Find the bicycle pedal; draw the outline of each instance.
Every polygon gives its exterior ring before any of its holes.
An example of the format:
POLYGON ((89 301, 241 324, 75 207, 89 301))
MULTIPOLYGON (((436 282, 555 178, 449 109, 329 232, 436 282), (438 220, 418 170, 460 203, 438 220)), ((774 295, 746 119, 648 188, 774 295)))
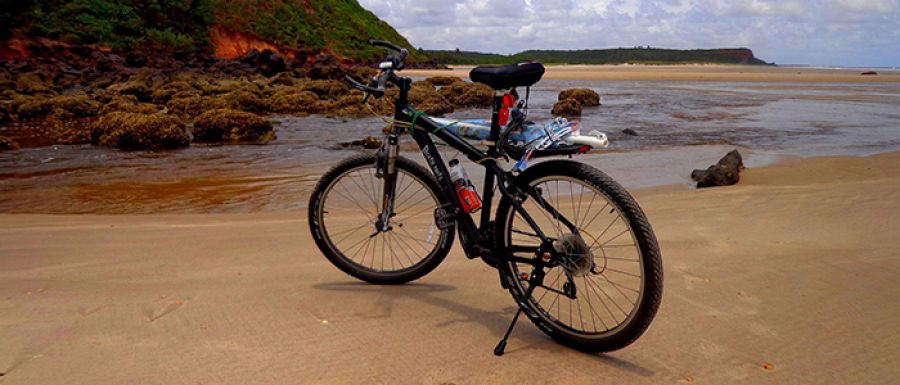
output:
POLYGON ((434 212, 435 224, 442 230, 446 230, 454 226, 455 222, 456 222, 455 218, 456 216, 454 212, 455 210, 451 203, 447 203, 436 208, 434 212))

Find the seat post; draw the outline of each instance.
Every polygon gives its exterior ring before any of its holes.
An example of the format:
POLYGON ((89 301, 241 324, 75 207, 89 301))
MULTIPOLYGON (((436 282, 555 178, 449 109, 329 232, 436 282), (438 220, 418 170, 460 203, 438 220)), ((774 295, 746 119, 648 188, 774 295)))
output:
POLYGON ((505 93, 499 90, 496 90, 493 97, 492 110, 491 128, 489 136, 489 140, 494 142, 498 140, 500 135, 501 129, 499 122, 500 120, 500 112, 503 107, 503 100, 505 93))

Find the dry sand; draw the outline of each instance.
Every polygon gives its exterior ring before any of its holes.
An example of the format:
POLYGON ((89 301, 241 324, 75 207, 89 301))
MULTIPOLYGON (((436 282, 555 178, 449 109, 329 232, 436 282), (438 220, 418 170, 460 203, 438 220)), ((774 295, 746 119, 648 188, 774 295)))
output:
MULTIPOLYGON (((900 70, 880 69, 874 70, 879 74, 874 76, 863 76, 864 69, 837 69, 726 65, 549 65, 543 79, 560 80, 590 80, 623 81, 649 80, 658 81, 708 81, 731 82, 783 82, 836 83, 859 83, 900 82, 900 70)), ((402 73, 408 76, 457 76, 467 78, 470 67, 459 67, 455 70, 407 70, 402 73)))
POLYGON ((650 384, 673 383, 724 384, 888 384, 900 377, 900 284, 900 152, 865 158, 820 158, 788 161, 774 166, 748 170, 738 186, 697 191, 670 187, 636 192, 654 226, 662 246, 666 276, 664 302, 650 331, 628 349, 605 355, 582 354, 556 345, 528 322, 520 323, 503 358, 490 354, 515 310, 509 295, 499 287, 495 273, 479 262, 466 260, 457 247, 442 267, 417 283, 394 288, 360 284, 331 266, 312 245, 303 212, 238 215, 153 215, 83 216, 0 215, 0 368, 2 384, 547 384, 650 384))

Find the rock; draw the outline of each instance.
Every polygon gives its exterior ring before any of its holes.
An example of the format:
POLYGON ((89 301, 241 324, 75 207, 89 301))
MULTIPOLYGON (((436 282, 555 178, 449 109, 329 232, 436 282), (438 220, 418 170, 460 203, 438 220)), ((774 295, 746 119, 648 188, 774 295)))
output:
POLYGON ((239 90, 220 95, 220 97, 230 109, 258 113, 267 112, 269 108, 269 103, 254 93, 242 90, 239 90))
POLYGON ((125 62, 128 66, 136 68, 141 68, 147 65, 148 59, 146 55, 142 53, 134 51, 130 51, 132 52, 127 53, 125 57, 125 62))
POLYGON ((744 169, 741 156, 737 150, 733 150, 725 155, 717 164, 711 166, 705 170, 701 169, 694 170, 691 175, 692 179, 697 181, 697 188, 734 185, 740 180, 739 172, 744 169))
POLYGON ((314 113, 318 110, 317 103, 319 99, 317 95, 310 91, 302 91, 294 93, 278 93, 272 96, 269 101, 269 110, 276 113, 314 113))
POLYGON ((558 102, 567 99, 573 99, 578 101, 582 107, 600 106, 600 95, 596 92, 590 89, 584 88, 577 88, 573 89, 567 89, 560 92, 558 96, 558 102))
POLYGON ((183 121, 177 117, 165 114, 147 114, 124 112, 113 112, 102 117, 91 126, 91 135, 92 143, 127 150, 147 150, 170 149, 190 146, 191 135, 183 121))
POLYGON ((192 96, 183 98, 175 98, 166 104, 169 113, 180 115, 186 117, 192 117, 197 116, 209 110, 225 108, 227 107, 226 101, 218 97, 198 96, 192 96))
POLYGON ((433 77, 430 77, 424 80, 429 83, 435 86, 447 86, 456 83, 464 81, 458 77, 452 76, 437 76, 433 77))
POLYGON ((336 80, 310 80, 312 81, 307 81, 299 85, 300 89, 313 92, 320 98, 327 99, 337 99, 349 93, 351 88, 344 82, 336 80))
POLYGON ((30 119, 43 118, 47 117, 56 111, 56 115, 63 118, 71 117, 75 116, 80 117, 87 117, 96 115, 100 108, 99 103, 92 100, 85 94, 81 94, 58 96, 48 98, 38 97, 31 98, 30 101, 19 105, 17 111, 19 119, 30 119))
POLYGON ((191 84, 185 81, 171 81, 153 90, 151 94, 151 102, 158 104, 165 104, 172 99, 174 95, 185 92, 193 91, 197 91, 191 84))
POLYGON ((138 102, 136 98, 132 97, 120 97, 107 102, 99 111, 98 115, 102 116, 114 112, 130 112, 135 113, 150 114, 158 112, 161 108, 154 104, 138 102))
POLYGON ((107 90, 117 92, 122 95, 133 95, 143 102, 151 102, 153 98, 152 96, 160 83, 164 81, 165 77, 162 73, 146 68, 145 68, 129 78, 127 81, 113 84, 107 87, 107 90))
POLYGON ((234 143, 264 143, 275 139, 273 127, 269 121, 255 114, 241 111, 226 109, 218 109, 205 112, 195 119, 193 131, 194 140, 198 142, 236 144, 234 143))
POLYGON ((878 75, 878 73, 874 71, 868 71, 861 73, 861 75, 866 76, 873 76, 878 75))
POLYGON ((382 141, 374 136, 368 136, 361 140, 356 140, 349 142, 345 142, 339 143, 343 147, 349 147, 360 146, 367 149, 376 149, 382 147, 382 141))
POLYGON ((563 100, 556 102, 553 107, 551 112, 555 116, 570 118, 579 117, 582 112, 582 106, 577 100, 573 99, 563 99, 563 100))
POLYGON ((21 93, 30 95, 39 94, 53 93, 52 85, 47 82, 42 75, 36 72, 30 72, 19 75, 16 80, 16 91, 21 93))
POLYGON ((18 149, 19 147, 18 143, 10 138, 9 138, 5 136, 0 136, 0 151, 13 150, 18 149))
POLYGON ((434 116, 440 116, 454 111, 454 107, 448 99, 435 89, 431 82, 425 81, 418 81, 413 83, 408 96, 411 104, 421 111, 434 116))
POLYGON ((623 133, 627 135, 634 136, 640 136, 636 131, 630 128, 625 128, 627 129, 623 129, 622 132, 623 133))
POLYGON ((438 92, 442 95, 456 107, 489 107, 492 105, 494 92, 490 87, 479 83, 463 82, 458 82, 441 88, 438 92))
POLYGON ((307 76, 311 79, 339 79, 344 76, 345 72, 341 67, 338 59, 332 55, 322 53, 315 56, 310 64, 310 67, 307 71, 307 76))
POLYGON ((270 79, 268 84, 273 86, 277 85, 290 86, 294 86, 294 80, 292 72, 281 72, 270 79))
POLYGON ((271 77, 283 71, 287 68, 287 64, 282 56, 276 52, 270 49, 264 49, 262 52, 254 48, 246 52, 245 56, 240 59, 240 61, 252 67, 259 73, 267 77, 271 77))
POLYGON ((454 111, 454 107, 449 102, 446 98, 439 94, 428 98, 416 104, 415 107, 419 110, 424 112, 429 115, 436 116, 441 116, 454 111))

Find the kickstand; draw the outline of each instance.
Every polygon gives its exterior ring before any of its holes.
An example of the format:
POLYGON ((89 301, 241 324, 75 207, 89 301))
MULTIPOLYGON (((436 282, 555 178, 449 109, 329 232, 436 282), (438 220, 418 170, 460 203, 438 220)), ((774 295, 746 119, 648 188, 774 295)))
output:
MULTIPOLYGON (((518 309, 507 330, 503 338, 494 349, 494 356, 503 356, 507 343, 507 341, 513 329, 516 324, 519 317, 523 311, 525 304, 519 304, 518 309)), ((527 301, 530 297, 533 291, 536 286, 536 281, 532 279, 529 283, 529 287, 527 288, 524 301, 527 301)))

